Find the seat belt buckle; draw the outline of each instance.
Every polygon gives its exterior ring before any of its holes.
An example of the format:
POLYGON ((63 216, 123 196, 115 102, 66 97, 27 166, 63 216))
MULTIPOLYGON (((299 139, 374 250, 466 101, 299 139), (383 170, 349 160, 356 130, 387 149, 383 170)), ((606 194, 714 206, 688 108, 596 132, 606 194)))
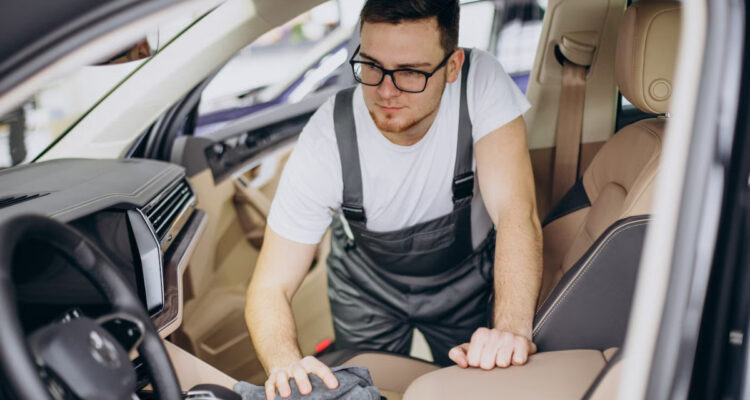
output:
POLYGON ((474 182, 474 172, 469 172, 460 175, 454 178, 452 187, 453 193, 453 201, 457 201, 465 198, 473 196, 474 182))

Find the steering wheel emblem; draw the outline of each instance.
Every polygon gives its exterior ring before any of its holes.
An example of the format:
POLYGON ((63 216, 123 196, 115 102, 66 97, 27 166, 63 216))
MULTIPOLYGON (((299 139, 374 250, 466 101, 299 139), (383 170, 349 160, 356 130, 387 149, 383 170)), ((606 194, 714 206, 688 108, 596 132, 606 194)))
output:
POLYGON ((89 335, 89 349, 92 356, 99 364, 108 368, 115 369, 119 368, 121 366, 121 362, 117 355, 116 347, 108 340, 95 331, 91 331, 89 335))

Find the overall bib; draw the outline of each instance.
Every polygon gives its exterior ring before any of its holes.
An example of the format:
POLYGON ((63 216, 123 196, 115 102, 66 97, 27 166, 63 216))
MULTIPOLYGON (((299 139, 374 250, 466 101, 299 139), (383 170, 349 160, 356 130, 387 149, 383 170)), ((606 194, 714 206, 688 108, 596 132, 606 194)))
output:
POLYGON ((453 210, 449 214, 396 231, 376 232, 367 230, 363 200, 362 179, 352 105, 353 87, 337 93, 334 108, 334 122, 343 175, 343 194, 342 213, 335 215, 331 227, 332 233, 331 250, 327 260, 329 295, 334 325, 336 349, 351 348, 378 350, 409 354, 413 328, 419 329, 424 335, 432 351, 435 362, 442 365, 451 364, 447 353, 453 346, 467 342, 478 327, 488 325, 488 303, 492 292, 495 236, 493 229, 476 250, 472 246, 471 223, 471 206, 474 185, 472 128, 466 98, 466 91, 470 54, 467 50, 462 73, 457 152, 452 188, 453 210))

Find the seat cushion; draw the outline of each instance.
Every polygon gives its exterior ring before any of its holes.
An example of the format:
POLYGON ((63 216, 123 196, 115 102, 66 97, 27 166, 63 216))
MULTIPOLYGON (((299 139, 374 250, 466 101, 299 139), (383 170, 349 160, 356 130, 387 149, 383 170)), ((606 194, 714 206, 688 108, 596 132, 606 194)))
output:
POLYGON ((427 373, 438 370, 440 366, 406 356, 383 352, 369 351, 352 351, 342 350, 320 357, 321 361, 330 366, 338 365, 367 367, 370 372, 374 384, 380 389, 382 394, 390 400, 395 395, 400 395, 404 393, 409 384, 419 377, 427 373))
POLYGON ((606 364, 602 352, 593 350, 570 350, 534 354, 525 366, 514 366, 504 369, 497 368, 489 371, 473 368, 462 369, 456 366, 442 369, 423 375, 410 385, 404 395, 403 400, 477 399, 496 398, 521 399, 580 399, 606 364))

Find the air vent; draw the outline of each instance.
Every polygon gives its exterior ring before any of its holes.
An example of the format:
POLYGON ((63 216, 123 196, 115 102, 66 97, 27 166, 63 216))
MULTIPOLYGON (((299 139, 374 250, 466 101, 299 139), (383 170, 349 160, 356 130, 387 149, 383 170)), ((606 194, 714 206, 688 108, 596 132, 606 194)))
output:
POLYGON ((191 189, 187 181, 183 179, 167 191, 150 202, 143 210, 163 248, 167 247, 184 223, 195 202, 195 198, 191 189))
POLYGON ((0 209, 7 207, 24 202, 30 200, 48 195, 49 193, 38 193, 36 194, 30 194, 11 196, 3 198, 0 198, 0 209))

